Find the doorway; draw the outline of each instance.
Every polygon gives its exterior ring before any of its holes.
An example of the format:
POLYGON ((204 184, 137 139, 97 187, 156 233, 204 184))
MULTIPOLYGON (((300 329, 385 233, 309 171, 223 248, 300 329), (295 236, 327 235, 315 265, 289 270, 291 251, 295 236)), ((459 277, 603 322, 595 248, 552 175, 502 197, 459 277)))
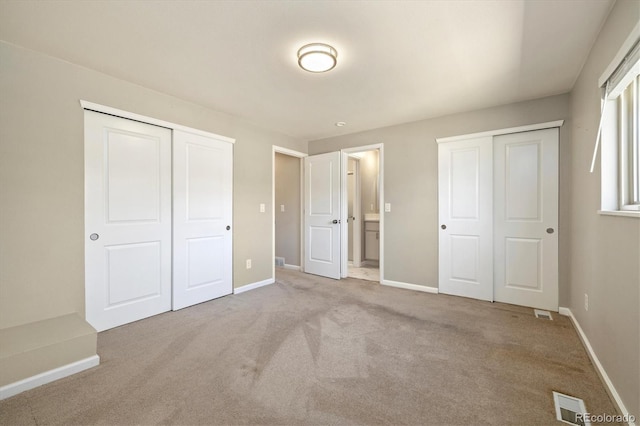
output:
POLYGON ((307 154, 280 147, 273 146, 273 192, 272 197, 274 228, 273 234, 274 276, 276 267, 295 270, 301 270, 303 265, 302 234, 302 185, 303 165, 302 160, 307 154))
POLYGON ((380 231, 379 227, 380 217, 379 194, 379 151, 376 149, 363 151, 348 153, 346 182, 347 218, 346 223, 348 239, 347 252, 347 277, 379 282, 380 278, 379 266, 380 262, 380 231))
POLYGON ((303 254, 301 271, 334 279, 347 278, 349 273, 349 216, 360 219, 362 226, 352 227, 357 246, 362 241, 361 255, 360 259, 364 261, 364 225, 364 221, 374 223, 372 227, 367 228, 376 242, 373 250, 377 251, 370 260, 370 265, 377 267, 378 276, 368 278, 380 282, 384 282, 384 215, 380 214, 384 205, 386 212, 390 212, 391 206, 384 203, 384 158, 383 143, 318 154, 304 157, 303 180, 303 254), (371 193, 368 203, 368 211, 364 213, 360 202, 361 214, 349 214, 348 205, 348 166, 349 154, 362 152, 375 151, 377 160, 372 163, 377 166, 377 173, 368 187, 371 193), (359 229, 362 237, 355 236, 359 229))

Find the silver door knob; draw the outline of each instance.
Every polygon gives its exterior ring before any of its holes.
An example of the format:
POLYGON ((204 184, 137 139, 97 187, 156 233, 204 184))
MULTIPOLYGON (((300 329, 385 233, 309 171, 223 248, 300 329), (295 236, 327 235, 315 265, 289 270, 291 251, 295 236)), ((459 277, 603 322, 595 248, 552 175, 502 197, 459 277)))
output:
POLYGON ((335 219, 331 222, 334 224, 339 224, 340 222, 340 220, 336 219, 335 219))
POLYGON ((99 234, 95 233, 93 233, 89 236, 90 240, 95 241, 99 239, 99 234))

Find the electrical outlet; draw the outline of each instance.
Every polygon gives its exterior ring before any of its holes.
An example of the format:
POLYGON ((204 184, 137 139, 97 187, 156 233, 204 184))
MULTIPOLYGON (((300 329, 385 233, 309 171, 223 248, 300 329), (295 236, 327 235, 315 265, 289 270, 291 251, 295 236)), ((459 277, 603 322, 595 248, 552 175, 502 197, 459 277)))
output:
POLYGON ((251 259, 247 259, 246 262, 246 269, 251 269, 252 267, 252 261, 251 259))
POLYGON ((391 203, 385 203, 385 209, 384 207, 385 212, 391 212, 391 203))
POLYGON ((259 206, 259 211, 262 213, 266 212, 265 211, 265 204, 263 203, 262 202, 259 206))
POLYGON ((589 309, 589 303, 588 294, 585 293, 584 298, 584 305, 585 311, 588 311, 589 309))
POLYGON ((285 205, 283 204, 280 205, 280 210, 281 212, 285 212, 285 205))

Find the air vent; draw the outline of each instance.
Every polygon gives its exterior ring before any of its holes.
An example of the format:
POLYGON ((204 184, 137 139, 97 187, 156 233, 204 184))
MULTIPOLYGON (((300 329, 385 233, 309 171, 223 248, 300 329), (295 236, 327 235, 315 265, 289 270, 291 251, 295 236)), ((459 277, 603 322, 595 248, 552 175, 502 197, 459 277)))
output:
POLYGON ((284 267, 285 263, 285 258, 283 257, 275 257, 275 265, 277 266, 284 267))
POLYGON ((535 308, 534 313, 536 317, 537 318, 551 320, 552 320, 552 317, 550 312, 548 311, 536 309, 535 308))
POLYGON ((586 415, 587 411, 583 400, 581 399, 562 394, 554 391, 553 394, 555 404, 556 416, 557 420, 567 424, 585 426, 590 426, 591 424, 586 415))

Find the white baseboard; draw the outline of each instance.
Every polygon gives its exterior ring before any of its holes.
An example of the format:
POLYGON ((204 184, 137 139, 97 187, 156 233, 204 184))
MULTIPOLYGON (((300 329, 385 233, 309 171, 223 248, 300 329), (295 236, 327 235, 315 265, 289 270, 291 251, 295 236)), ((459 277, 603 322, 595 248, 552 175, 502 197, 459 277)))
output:
POLYGON ((571 310, 569 308, 563 307, 559 307, 558 313, 561 315, 566 316, 572 316, 571 310))
MULTIPOLYGON (((603 366, 599 360, 588 339, 577 320, 570 309, 565 307, 559 307, 559 314, 570 317, 571 320, 589 356, 597 371, 605 385, 608 392, 622 415, 630 419, 630 413, 626 408, 603 366)), ((635 421, 629 421, 628 426, 636 426, 635 421)))
POLYGON ((245 285, 234 289, 233 293, 238 294, 261 287, 271 284, 275 282, 275 278, 271 278, 257 282, 245 285))
POLYGON ((13 383, 0 387, 0 400, 14 396, 20 393, 60 379, 80 372, 93 367, 99 365, 100 359, 98 354, 90 357, 59 367, 13 383))
POLYGON ((295 270, 297 271, 301 271, 301 267, 297 265, 293 265, 287 264, 285 262, 284 267, 286 269, 295 270))
POLYGON ((438 293, 438 288, 419 285, 408 283, 394 281, 388 280, 381 280, 381 284, 388 286, 411 290, 424 292, 436 294, 438 293))

